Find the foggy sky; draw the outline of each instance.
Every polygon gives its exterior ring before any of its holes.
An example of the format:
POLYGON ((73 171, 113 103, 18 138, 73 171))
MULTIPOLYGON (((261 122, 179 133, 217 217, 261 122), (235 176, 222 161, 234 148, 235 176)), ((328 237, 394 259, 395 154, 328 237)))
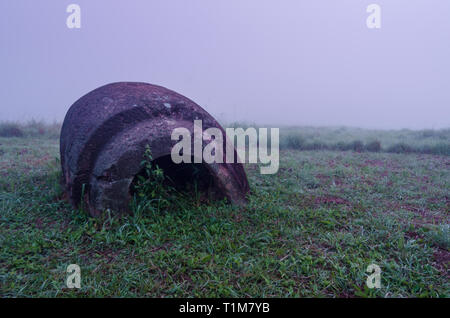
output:
POLYGON ((113 1, 99 0, 1 0, 0 5, 0 121, 38 119, 61 121, 71 104, 84 94, 104 84, 120 81, 136 81, 153 83, 176 91, 195 101, 219 120, 232 121, 237 120, 264 124, 317 125, 339 125, 378 128, 450 128, 450 0, 282 0, 197 0, 117 0, 113 1), (68 29, 66 25, 66 7, 71 3, 80 4, 82 12, 82 29, 68 29), (373 2, 382 7, 382 29, 367 29, 367 6, 373 2))

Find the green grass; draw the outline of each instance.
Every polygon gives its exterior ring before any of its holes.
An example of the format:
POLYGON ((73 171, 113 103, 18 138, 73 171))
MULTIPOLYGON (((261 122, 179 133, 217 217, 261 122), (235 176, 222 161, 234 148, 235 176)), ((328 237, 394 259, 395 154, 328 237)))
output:
POLYGON ((88 217, 85 212, 72 209, 64 199, 59 181, 60 171, 57 138, 0 138, 0 297, 102 297, 106 296, 199 297, 449 297, 449 156, 342 151, 313 151, 281 150, 278 175, 260 175, 256 165, 246 165, 252 193, 247 206, 241 208, 217 202, 208 205, 195 202, 168 210, 137 206, 135 215, 118 219, 106 214, 101 220, 88 217), (367 266, 373 263, 381 267, 382 288, 378 290, 365 287, 367 266), (81 265, 81 290, 66 289, 67 266, 73 263, 81 265))
POLYGON ((61 127, 61 123, 55 122, 50 124, 43 121, 37 121, 33 119, 25 123, 14 122, 10 122, 6 121, 0 122, 0 137, 28 137, 51 138, 59 138, 61 127))
MULTIPOLYGON (((418 153, 442 155, 450 156, 450 129, 429 130, 411 130, 407 129, 397 130, 381 130, 341 127, 298 127, 282 126, 280 129, 280 149, 308 150, 328 150, 370 152, 409 153, 418 153)), ((245 128, 252 127, 258 127, 258 125, 251 125, 247 123, 232 123, 224 126, 245 128)), ((271 125, 263 125, 263 127, 270 127, 271 125)))

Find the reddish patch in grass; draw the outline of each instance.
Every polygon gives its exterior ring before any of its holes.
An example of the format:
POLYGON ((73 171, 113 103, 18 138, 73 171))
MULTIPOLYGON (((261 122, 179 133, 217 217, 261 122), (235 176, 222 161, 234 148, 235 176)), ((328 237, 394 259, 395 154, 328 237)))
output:
POLYGON ((405 237, 408 239, 412 239, 417 240, 423 238, 424 236, 414 231, 408 231, 406 232, 405 233, 405 237))
POLYGON ((400 205, 399 207, 402 209, 412 212, 419 217, 421 218, 419 219, 424 221, 423 222, 435 224, 442 223, 443 221, 443 216, 439 215, 437 215, 428 210, 421 208, 416 207, 412 205, 400 205))
POLYGON ((449 263, 450 265, 450 252, 441 248, 437 248, 433 254, 434 260, 434 267, 442 273, 445 277, 450 278, 449 263))
POLYGON ((346 291, 341 292, 338 296, 340 298, 354 298, 356 297, 354 293, 352 292, 346 291))
POLYGON ((35 224, 37 228, 41 230, 45 227, 44 223, 41 218, 39 218, 39 217, 35 219, 35 224))
POLYGON ((364 161, 364 165, 369 166, 384 167, 386 166, 386 162, 379 160, 372 160, 368 159, 364 161))
POLYGON ((439 212, 429 210, 422 207, 415 206, 415 205, 398 202, 386 202, 387 207, 392 214, 399 210, 405 210, 414 213, 414 217, 406 219, 401 221, 406 224, 411 223, 418 225, 431 224, 437 224, 444 223, 445 216, 438 214, 439 212))
POLYGON ((94 248, 90 249, 83 249, 79 251, 80 257, 83 261, 88 262, 89 262, 96 259, 96 258, 100 258, 103 260, 102 263, 107 264, 111 264, 115 262, 120 254, 121 250, 114 250, 110 248, 107 248, 103 250, 99 250, 94 248))
POLYGON ((51 160, 51 158, 49 154, 45 154, 45 155, 39 158, 26 158, 25 161, 28 165, 34 168, 41 167, 46 163, 51 160))
POLYGON ((376 182, 369 176, 361 175, 360 179, 362 184, 363 183, 366 184, 372 187, 376 185, 378 183, 376 182))
POLYGON ((325 196, 323 197, 317 197, 314 201, 315 204, 336 205, 350 205, 350 202, 342 198, 337 197, 333 196, 325 196))
POLYGON ((344 184, 344 182, 345 178, 341 177, 324 175, 325 174, 318 174, 314 176, 318 179, 319 179, 321 184, 326 185, 331 184, 333 181, 336 186, 340 186, 344 184))
POLYGON ((234 214, 234 212, 231 216, 235 222, 241 222, 242 220, 243 219, 241 214, 238 213, 234 214))
POLYGON ((334 160, 329 160, 328 162, 328 166, 331 168, 335 168, 336 166, 336 161, 334 160))

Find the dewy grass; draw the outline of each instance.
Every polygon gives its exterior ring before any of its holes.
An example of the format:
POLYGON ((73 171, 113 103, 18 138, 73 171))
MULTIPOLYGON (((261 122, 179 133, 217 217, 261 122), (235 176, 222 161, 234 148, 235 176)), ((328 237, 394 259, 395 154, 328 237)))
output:
MULTIPOLYGON (((407 129, 397 130, 375 130, 346 127, 306 127, 285 126, 280 128, 280 148, 287 150, 291 149, 307 151, 314 150, 333 150, 367 152, 414 153, 420 153, 450 156, 450 128, 434 130, 429 129, 421 130, 411 130, 407 129)), ((47 123, 40 121, 32 120, 26 123, 8 122, 0 122, 0 137, 21 138, 35 137, 40 138, 46 137, 51 139, 60 137, 61 122, 47 123)), ((236 122, 222 125, 226 127, 241 128, 258 127, 257 125, 243 122, 236 122)))
POLYGON ((169 192, 167 204, 154 205, 151 195, 154 184, 145 184, 141 190, 146 193, 134 207, 134 215, 118 218, 107 212, 100 218, 95 219, 72 208, 64 199, 59 182, 60 170, 58 141, 54 138, 0 138, 0 296, 5 297, 145 297, 412 297, 449 297, 449 248, 448 244, 450 160, 448 156, 344 151, 312 151, 282 150, 280 154, 280 169, 277 175, 261 175, 256 165, 245 165, 252 191, 246 207, 231 206, 222 201, 197 202, 192 196, 169 192), (78 264, 81 269, 81 290, 66 288, 67 268, 68 264, 78 264), (367 268, 372 263, 381 267, 381 289, 370 289, 366 286, 367 268))
POLYGON ((141 165, 143 169, 143 173, 138 176, 137 184, 135 186, 134 202, 139 202, 137 203, 146 205, 156 203, 157 210, 166 209, 170 206, 170 199, 171 193, 175 192, 175 190, 172 186, 163 184, 165 178, 163 170, 156 165, 153 167, 152 161, 151 148, 147 145, 141 165))
POLYGON ((163 169, 160 168, 153 160, 150 147, 147 144, 143 159, 141 163, 142 171, 137 177, 137 179, 132 186, 133 190, 133 198, 131 202, 131 212, 135 213, 145 212, 149 210, 159 213, 163 213, 167 211, 172 212, 199 204, 200 196, 197 182, 201 175, 195 175, 198 170, 194 170, 193 180, 190 188, 177 189, 175 186, 175 181, 165 174, 163 169))

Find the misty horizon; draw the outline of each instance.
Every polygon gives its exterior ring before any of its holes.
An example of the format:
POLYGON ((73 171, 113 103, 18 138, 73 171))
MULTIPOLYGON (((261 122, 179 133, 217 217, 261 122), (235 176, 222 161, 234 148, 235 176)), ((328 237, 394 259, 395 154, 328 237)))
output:
POLYGON ((450 13, 450 2, 442 0, 432 2, 376 1, 382 8, 382 28, 369 30, 366 25, 368 1, 286 1, 282 3, 271 1, 229 1, 225 3, 206 1, 139 1, 119 2, 75 0, 81 6, 82 29, 68 29, 66 23, 68 2, 44 1, 36 2, 20 1, 5 1, 0 4, 0 10, 10 18, 0 20, 0 63, 2 71, 0 90, 2 101, 0 121, 20 121, 38 120, 62 122, 69 107, 81 97, 94 89, 112 82, 127 81, 153 83, 177 92, 194 101, 221 122, 244 122, 270 126, 353 127, 376 129, 437 129, 450 127, 450 13))

